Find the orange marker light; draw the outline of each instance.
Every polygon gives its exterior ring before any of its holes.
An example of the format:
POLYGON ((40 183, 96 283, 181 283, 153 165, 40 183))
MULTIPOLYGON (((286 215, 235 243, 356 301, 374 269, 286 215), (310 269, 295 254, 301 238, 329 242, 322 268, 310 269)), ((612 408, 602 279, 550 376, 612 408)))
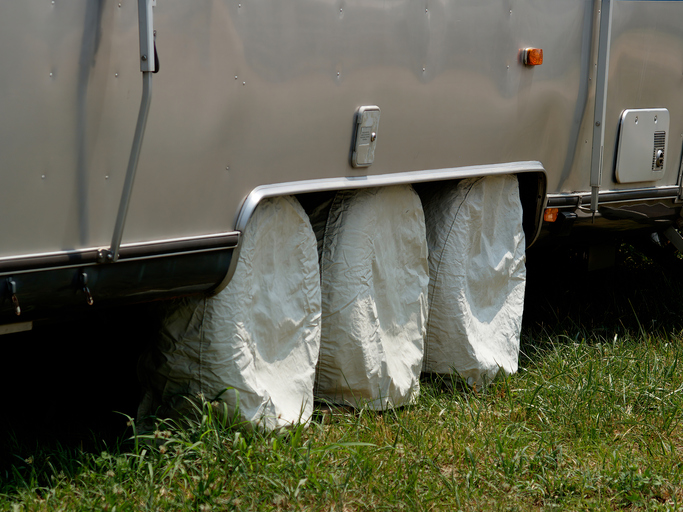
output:
POLYGON ((552 223, 556 221, 558 216, 559 210, 556 208, 547 208, 544 212, 544 221, 552 223))
POLYGON ((539 48, 527 48, 523 50, 523 62, 525 65, 532 66, 541 65, 543 62, 543 50, 539 48))

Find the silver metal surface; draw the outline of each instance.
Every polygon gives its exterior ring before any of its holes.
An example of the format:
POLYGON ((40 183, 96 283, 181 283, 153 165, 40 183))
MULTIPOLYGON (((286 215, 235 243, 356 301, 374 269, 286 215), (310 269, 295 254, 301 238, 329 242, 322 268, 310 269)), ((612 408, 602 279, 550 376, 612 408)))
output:
POLYGON ((146 126, 151 102, 153 72, 143 72, 143 90, 139 113, 127 169, 125 179, 115 226, 110 247, 107 251, 103 253, 105 261, 110 262, 114 262, 118 260, 120 247, 131 198, 132 193, 146 126))
POLYGON ((381 112, 379 107, 375 106, 361 106, 356 115, 356 124, 354 132, 354 149, 352 155, 351 162, 354 167, 368 167, 374 162, 376 146, 376 142, 381 112))
POLYGON ((143 81, 142 97, 122 193, 111 243, 109 250, 102 250, 100 254, 101 262, 116 262, 119 257, 119 251, 127 216, 144 136, 152 97, 152 78, 155 71, 154 44, 153 11, 153 0, 138 0, 138 17, 140 48, 140 65, 143 81))
POLYGON ((661 179, 665 173, 665 154, 668 140, 670 119, 669 112, 665 109, 627 109, 622 113, 619 135, 615 174, 619 183, 653 182, 661 179))
MULTIPOLYGON (((370 181, 379 176, 530 161, 540 162, 546 171, 548 192, 560 196, 590 195, 601 2, 592 0, 458 0, 426 3, 404 0, 356 0, 342 4, 324 0, 207 0, 203 2, 165 0, 154 7, 154 27, 164 68, 158 75, 121 244, 128 245, 233 231, 242 202, 260 187, 319 180, 344 183, 361 172, 350 165, 354 113, 363 105, 381 105, 383 121, 370 181), (544 49, 543 66, 524 67, 518 50, 530 47, 544 49)), ((24 0, 0 5, 0 46, 23 50, 0 52, 0 215, 11 220, 0 225, 0 261, 19 260, 46 253, 75 253, 109 247, 119 208, 142 90, 137 3, 78 0, 51 3, 38 0, 24 0)), ((683 140, 683 1, 613 1, 604 122, 598 109, 604 140, 600 202, 606 193, 626 192, 642 186, 617 182, 613 169, 620 117, 624 109, 665 108, 672 114, 664 170, 657 187, 677 187, 683 140)))
POLYGON ((140 70, 144 73, 155 71, 154 46, 154 35, 153 12, 153 8, 156 4, 156 0, 138 0, 139 37, 140 45, 140 70))
MULTIPOLYGON (((382 107, 382 129, 377 138, 381 155, 370 168, 376 175, 526 160, 542 160, 546 167, 563 161, 567 125, 579 81, 572 68, 580 48, 581 19, 591 2, 549 1, 540 7, 522 2, 511 15, 493 0, 435 4, 426 12, 415 4, 399 0, 346 3, 343 9, 319 0, 243 2, 241 8, 229 1, 188 2, 165 0, 154 7, 154 22, 164 69, 154 78, 154 95, 122 243, 133 243, 230 231, 235 224, 235 213, 246 196, 257 186, 293 181, 344 177, 359 174, 349 164, 353 116, 359 106, 376 104, 382 107), (519 47, 543 47, 547 58, 542 67, 526 68, 517 60, 519 47)), ((10 72, 0 74, 0 174, 0 212, 22 221, 1 225, 0 258, 110 246, 141 96, 137 11, 135 2, 110 3, 85 0, 47 4, 37 0, 3 4, 0 19, 0 41, 4 47, 25 47, 29 55, 2 52, 0 66, 10 72)))

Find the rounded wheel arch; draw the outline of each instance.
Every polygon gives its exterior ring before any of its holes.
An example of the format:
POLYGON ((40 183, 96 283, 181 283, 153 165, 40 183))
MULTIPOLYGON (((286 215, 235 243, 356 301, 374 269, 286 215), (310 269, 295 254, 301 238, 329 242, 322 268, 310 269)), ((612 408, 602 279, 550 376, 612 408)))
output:
MULTIPOLYGON (((527 248, 534 243, 540 232, 543 210, 546 199, 546 171, 539 161, 525 161, 500 164, 407 172, 391 174, 330 178, 271 184, 257 187, 247 195, 236 213, 235 231, 242 232, 258 203, 264 198, 286 195, 326 196, 340 190, 407 184, 417 186, 421 183, 458 180, 468 178, 492 175, 513 175, 518 176, 520 195, 523 211, 523 228, 525 232, 527 248)), ((240 250, 239 245, 234 251, 231 263, 224 278, 211 293, 217 293, 225 287, 234 273, 240 250)))

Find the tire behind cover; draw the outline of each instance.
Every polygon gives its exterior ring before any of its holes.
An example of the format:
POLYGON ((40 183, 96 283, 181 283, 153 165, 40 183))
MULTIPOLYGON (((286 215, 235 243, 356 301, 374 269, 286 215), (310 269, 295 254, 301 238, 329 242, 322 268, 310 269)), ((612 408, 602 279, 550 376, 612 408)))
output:
POLYGON ((424 371, 441 374, 458 373, 471 385, 481 386, 493 379, 500 369, 509 374, 517 372, 520 335, 526 277, 525 262, 525 239, 522 227, 522 213, 517 180, 515 176, 497 176, 462 180, 454 185, 430 187, 423 195, 430 258, 429 313, 425 343, 424 371))
POLYGON ((410 185, 340 192, 336 194, 329 209, 321 208, 312 215, 313 224, 324 230, 318 235, 321 240, 322 322, 322 338, 315 396, 334 403, 379 409, 410 403, 419 393, 419 377, 422 365, 424 332, 427 311, 428 269, 424 216, 419 198, 410 185), (318 217, 322 211, 326 222, 320 222, 318 217))
POLYGON ((294 197, 281 197, 261 201, 244 231, 236 273, 226 288, 214 297, 191 297, 176 302, 167 313, 158 346, 145 361, 148 389, 138 412, 139 417, 157 413, 173 416, 189 407, 185 396, 196 397, 201 394, 209 401, 220 395, 233 413, 238 405, 242 419, 270 429, 309 419, 313 410, 313 387, 320 340, 320 285, 316 240, 307 216, 294 197))

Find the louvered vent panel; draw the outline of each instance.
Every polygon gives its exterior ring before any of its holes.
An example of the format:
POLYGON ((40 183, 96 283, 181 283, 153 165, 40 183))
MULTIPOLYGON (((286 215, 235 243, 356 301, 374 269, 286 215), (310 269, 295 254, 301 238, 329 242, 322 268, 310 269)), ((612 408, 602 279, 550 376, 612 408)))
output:
POLYGON ((656 166, 656 159, 657 151, 661 149, 663 152, 665 148, 665 139, 666 131, 655 131, 654 134, 654 145, 652 163, 652 170, 658 169, 656 166))

